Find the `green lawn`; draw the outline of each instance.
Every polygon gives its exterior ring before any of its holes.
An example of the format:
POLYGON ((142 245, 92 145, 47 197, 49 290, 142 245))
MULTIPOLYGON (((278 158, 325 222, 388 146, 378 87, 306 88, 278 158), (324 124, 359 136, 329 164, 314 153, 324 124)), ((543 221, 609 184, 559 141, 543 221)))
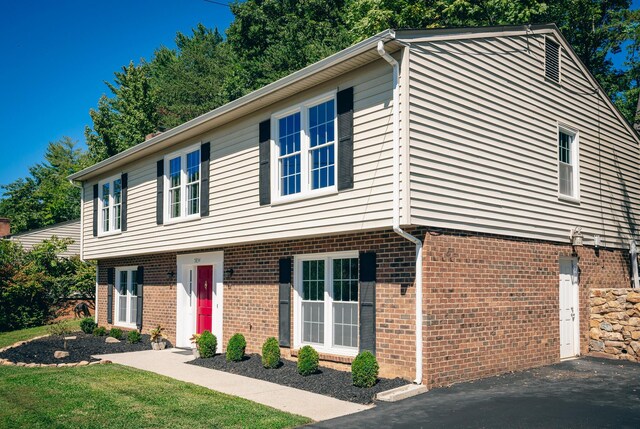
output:
POLYGON ((293 427, 309 423, 309 419, 279 411, 247 400, 215 392, 205 388, 147 372, 113 364, 66 368, 29 368, 0 366, 0 428, 188 428, 280 428, 293 427))
MULTIPOLYGON (((32 338, 48 334, 47 326, 41 326, 39 327, 29 328, 15 331, 5 332, 0 332, 0 348, 2 348, 13 344, 19 341, 23 341, 32 338)), ((70 320, 69 323, 73 330, 80 330, 79 326, 81 318, 74 320, 70 320)))

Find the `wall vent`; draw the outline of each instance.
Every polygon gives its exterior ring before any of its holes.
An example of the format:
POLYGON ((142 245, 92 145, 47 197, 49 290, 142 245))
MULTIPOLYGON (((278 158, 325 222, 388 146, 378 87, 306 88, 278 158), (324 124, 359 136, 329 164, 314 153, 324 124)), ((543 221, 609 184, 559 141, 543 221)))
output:
POLYGON ((554 41, 547 37, 545 40, 545 78, 555 83, 560 83, 560 45, 554 41))

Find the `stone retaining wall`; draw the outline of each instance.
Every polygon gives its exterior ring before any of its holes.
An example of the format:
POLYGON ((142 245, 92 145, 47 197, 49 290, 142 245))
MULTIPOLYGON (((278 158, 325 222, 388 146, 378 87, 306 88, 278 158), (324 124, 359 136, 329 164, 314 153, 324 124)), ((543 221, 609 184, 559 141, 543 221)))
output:
POLYGON ((590 293, 590 305, 591 309, 590 322, 590 333, 589 350, 590 354, 603 357, 626 360, 634 362, 640 362, 640 291, 632 289, 609 288, 607 289, 592 289, 590 293))

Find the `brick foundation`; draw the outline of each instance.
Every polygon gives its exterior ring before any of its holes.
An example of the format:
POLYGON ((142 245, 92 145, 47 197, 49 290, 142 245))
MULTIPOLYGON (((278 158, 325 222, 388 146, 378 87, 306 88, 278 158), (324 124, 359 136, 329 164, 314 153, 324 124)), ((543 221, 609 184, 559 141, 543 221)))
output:
MULTIPOLYGON (((570 245, 454 231, 429 231, 425 228, 413 228, 408 231, 424 240, 423 333, 423 382, 432 387, 553 363, 559 361, 558 277, 560 257, 578 257, 580 270, 580 313, 581 351, 587 353, 589 328, 589 289, 597 287, 627 287, 629 283, 628 252, 579 247, 574 250, 570 245)), ((218 343, 223 347, 235 332, 245 334, 248 352, 259 352, 265 339, 278 334, 278 258, 304 254, 349 251, 374 251, 377 255, 376 313, 377 318, 376 347, 382 375, 413 379, 415 372, 415 322, 414 245, 391 231, 385 230, 201 250, 204 252, 224 250, 224 269, 233 268, 233 275, 224 281, 224 338, 218 343)), ((106 268, 111 267, 141 265, 145 267, 143 333, 158 324, 164 325, 169 340, 175 344, 176 314, 176 280, 166 274, 176 271, 176 253, 99 260, 98 321, 106 326, 106 268)), ((348 362, 334 359, 330 366, 348 370, 348 362)), ((282 357, 291 357, 290 349, 282 349, 282 357)))

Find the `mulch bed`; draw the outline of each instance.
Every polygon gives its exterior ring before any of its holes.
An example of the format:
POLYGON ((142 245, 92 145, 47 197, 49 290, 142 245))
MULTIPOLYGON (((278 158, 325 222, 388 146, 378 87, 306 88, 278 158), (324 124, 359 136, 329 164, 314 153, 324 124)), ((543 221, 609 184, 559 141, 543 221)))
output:
POLYGON ((76 340, 67 340, 67 351, 71 354, 67 357, 59 359, 54 358, 54 351, 63 351, 63 341, 58 337, 46 337, 30 341, 25 344, 6 350, 0 354, 0 358, 7 359, 13 362, 44 364, 73 363, 83 361, 97 361, 91 355, 151 350, 149 335, 143 334, 141 343, 129 344, 126 340, 122 340, 118 343, 105 343, 106 336, 98 337, 80 332, 75 332, 69 336, 77 336, 76 340))
POLYGON ((364 404, 371 403, 377 393, 408 384, 406 380, 400 378, 390 379, 379 379, 377 384, 371 388, 359 388, 352 385, 351 372, 340 371, 320 366, 318 373, 307 376, 298 375, 296 363, 283 359, 280 367, 275 369, 265 369, 262 365, 260 354, 252 354, 246 356, 242 362, 227 362, 225 355, 217 355, 212 358, 204 359, 200 358, 187 362, 190 364, 250 377, 333 397, 342 400, 364 404))

